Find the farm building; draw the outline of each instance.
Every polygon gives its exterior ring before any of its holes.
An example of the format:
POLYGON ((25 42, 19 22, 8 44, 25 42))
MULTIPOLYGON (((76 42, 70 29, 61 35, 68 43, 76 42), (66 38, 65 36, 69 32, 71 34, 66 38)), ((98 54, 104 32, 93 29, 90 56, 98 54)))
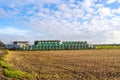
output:
POLYGON ((20 46, 20 48, 25 47, 29 45, 29 42, 27 41, 14 41, 13 44, 16 45, 20 46))
POLYGON ((14 41, 13 44, 10 44, 6 45, 6 48, 9 49, 20 49, 29 45, 29 42, 27 41, 14 41))

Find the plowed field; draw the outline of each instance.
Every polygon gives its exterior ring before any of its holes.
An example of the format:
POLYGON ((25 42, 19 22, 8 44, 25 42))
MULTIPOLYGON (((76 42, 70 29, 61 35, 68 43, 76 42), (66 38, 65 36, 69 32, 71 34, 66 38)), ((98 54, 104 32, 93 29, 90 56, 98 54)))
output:
POLYGON ((7 61, 9 64, 13 64, 15 69, 21 70, 31 74, 34 74, 34 80, 120 80, 120 49, 107 49, 105 50, 69 50, 51 51, 11 51, 7 60, 7 61))

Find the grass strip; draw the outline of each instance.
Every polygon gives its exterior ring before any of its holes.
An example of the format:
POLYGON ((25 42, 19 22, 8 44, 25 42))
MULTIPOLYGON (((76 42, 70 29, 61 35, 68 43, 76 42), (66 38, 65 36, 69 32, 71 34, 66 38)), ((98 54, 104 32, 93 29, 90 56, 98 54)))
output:
POLYGON ((114 46, 104 45, 106 46, 102 45, 104 46, 96 46, 97 49, 120 49, 120 46, 114 46))
POLYGON ((1 56, 3 57, 0 57, 0 61, 5 61, 6 57, 7 59, 8 51, 6 50, 2 51, 5 53, 1 56))
POLYGON ((12 68, 4 61, 0 61, 0 65, 4 68, 8 69, 12 68))
POLYGON ((24 77, 25 73, 25 72, 17 70, 8 69, 4 69, 4 72, 7 77, 15 78, 19 78, 24 77))

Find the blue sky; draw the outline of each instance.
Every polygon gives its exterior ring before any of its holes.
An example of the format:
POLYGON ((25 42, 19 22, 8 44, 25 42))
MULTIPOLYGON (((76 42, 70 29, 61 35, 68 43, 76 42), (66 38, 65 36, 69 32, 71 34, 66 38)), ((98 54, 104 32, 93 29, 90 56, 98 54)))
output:
POLYGON ((87 41, 90 43, 120 43, 120 0, 11 0, 0 0, 0 40, 6 43, 16 40, 27 40, 31 42, 35 40, 55 39, 60 40, 74 40, 87 41))

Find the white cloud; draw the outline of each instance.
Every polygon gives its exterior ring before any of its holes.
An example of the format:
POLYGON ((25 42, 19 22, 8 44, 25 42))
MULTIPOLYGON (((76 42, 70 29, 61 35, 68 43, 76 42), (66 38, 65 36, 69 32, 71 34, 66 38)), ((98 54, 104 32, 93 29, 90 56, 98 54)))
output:
POLYGON ((0 33, 2 34, 15 35, 27 35, 28 33, 28 31, 17 29, 16 29, 12 27, 7 27, 5 28, 0 28, 0 33))
POLYGON ((74 3, 76 1, 74 0, 69 0, 69 3, 74 3))
POLYGON ((62 4, 58 6, 58 7, 60 11, 70 13, 71 11, 68 6, 67 4, 62 4))
POLYGON ((94 2, 89 0, 84 0, 81 4, 81 5, 83 9, 84 10, 88 12, 93 12, 93 9, 90 7, 94 6, 94 2))
POLYGON ((77 18, 82 18, 85 13, 82 9, 73 9, 73 13, 76 17, 77 18))
MULTIPOLYGON (((109 41, 110 43, 110 40, 114 42, 118 42, 118 40, 116 39, 112 40, 112 36, 113 38, 114 36, 112 31, 117 31, 119 32, 120 30, 116 29, 119 28, 116 24, 115 26, 113 22, 116 22, 117 19, 113 19, 111 22, 106 18, 105 20, 101 20, 96 18, 93 18, 89 21, 87 21, 82 24, 76 21, 70 22, 66 21, 68 20, 63 20, 57 21, 57 19, 53 21, 49 21, 49 18, 47 19, 42 20, 44 21, 34 20, 35 21, 31 20, 30 23, 31 27, 36 30, 41 32, 41 33, 45 34, 49 36, 53 39, 53 38, 57 39, 55 38, 60 39, 58 38, 65 40, 81 40, 96 41, 96 43, 99 42, 103 43, 107 43, 109 41)), ((118 37, 120 36, 115 35, 118 37)))
POLYGON ((108 1, 106 3, 110 4, 116 2, 118 0, 107 0, 108 1))
POLYGON ((119 7, 116 11, 116 13, 120 14, 120 9, 119 7))
POLYGON ((86 1, 82 3, 86 3, 88 5, 80 5, 83 7, 79 8, 79 5, 74 6, 76 7, 70 6, 74 3, 73 2, 69 2, 72 4, 66 4, 58 5, 59 10, 54 12, 52 12, 54 14, 50 15, 49 14, 51 14, 51 11, 50 10, 48 14, 44 14, 42 12, 38 13, 43 15, 39 15, 39 17, 44 17, 40 20, 35 20, 37 19, 33 18, 29 21, 30 27, 31 27, 36 30, 46 35, 46 39, 49 35, 51 38, 49 39, 54 39, 71 40, 86 40, 90 42, 102 43, 113 42, 120 42, 116 39, 114 39, 112 38, 116 36, 119 37, 116 32, 119 32, 120 30, 118 30, 120 23, 118 23, 119 21, 117 17, 115 18, 112 17, 116 15, 112 12, 113 10, 107 7, 103 7, 105 6, 101 4, 93 5, 95 1, 91 2, 90 1, 86 2, 86 1), (95 8, 91 8, 91 6, 97 7, 95 8), (108 17, 112 18, 109 21, 108 17))
MULTIPOLYGON (((60 0, 41 0, 40 3, 56 3, 57 4, 61 2, 60 0)), ((38 0, 36 0, 36 1, 37 1, 38 0)))
POLYGON ((113 16, 113 14, 111 14, 111 9, 106 7, 102 7, 98 9, 98 13, 101 18, 103 18, 109 16, 113 16))
POLYGON ((6 11, 2 8, 0 6, 0 17, 2 17, 7 16, 7 15, 6 11))
MULTIPOLYGON (((86 0, 82 1, 77 4, 74 4, 75 0, 71 0, 67 3, 65 3, 60 0, 27 0, 23 1, 19 0, 15 0, 11 2, 10 5, 6 4, 15 10, 8 11, 9 16, 11 17, 11 13, 14 18, 15 16, 16 22, 19 18, 24 22, 26 22, 27 26, 32 30, 35 31, 39 32, 39 34, 35 33, 35 34, 31 34, 30 35, 30 31, 28 31, 16 28, 11 27, 0 29, 0 33, 5 35, 9 35, 18 36, 17 39, 23 39, 20 36, 24 36, 24 39, 30 40, 39 39, 53 39, 72 40, 86 40, 90 42, 102 43, 111 42, 118 42, 119 44, 120 36, 119 38, 120 32, 119 25, 120 27, 120 16, 114 14, 120 14, 120 12, 119 8, 117 9, 113 9, 103 6, 106 4, 97 3, 99 4, 94 3, 98 0, 86 0), (34 4, 34 7, 24 11, 27 15, 25 14, 22 15, 24 16, 16 16, 22 11, 23 11, 24 6, 31 4, 31 3, 34 4), (58 10, 55 11, 50 9, 51 8, 44 8, 44 4, 52 4, 50 3, 54 3, 58 9, 58 10), (28 15, 29 14, 33 14, 32 16, 28 16, 28 15), (25 21, 24 18, 28 20, 25 21), (8 32, 10 33, 5 33, 8 32)), ((116 1, 117 0, 110 0, 106 2, 110 4, 112 3, 116 1)), ((0 10, 0 14, 5 14, 5 12, 1 7, 0 10)), ((20 20, 19 23, 21 23, 20 20)), ((31 31, 31 32, 32 33, 34 32, 31 31)))
POLYGON ((41 34, 37 32, 26 30, 16 28, 12 27, 6 27, 4 28, 0 28, 0 38, 1 36, 0 40, 4 42, 6 44, 10 43, 14 41, 26 41, 26 40, 30 42, 32 44, 34 43, 32 42, 38 39, 41 39, 41 37, 43 38, 45 37, 41 34), (40 37, 38 37, 39 35, 40 37))
POLYGON ((105 6, 102 4, 95 4, 96 9, 103 7, 105 6))

